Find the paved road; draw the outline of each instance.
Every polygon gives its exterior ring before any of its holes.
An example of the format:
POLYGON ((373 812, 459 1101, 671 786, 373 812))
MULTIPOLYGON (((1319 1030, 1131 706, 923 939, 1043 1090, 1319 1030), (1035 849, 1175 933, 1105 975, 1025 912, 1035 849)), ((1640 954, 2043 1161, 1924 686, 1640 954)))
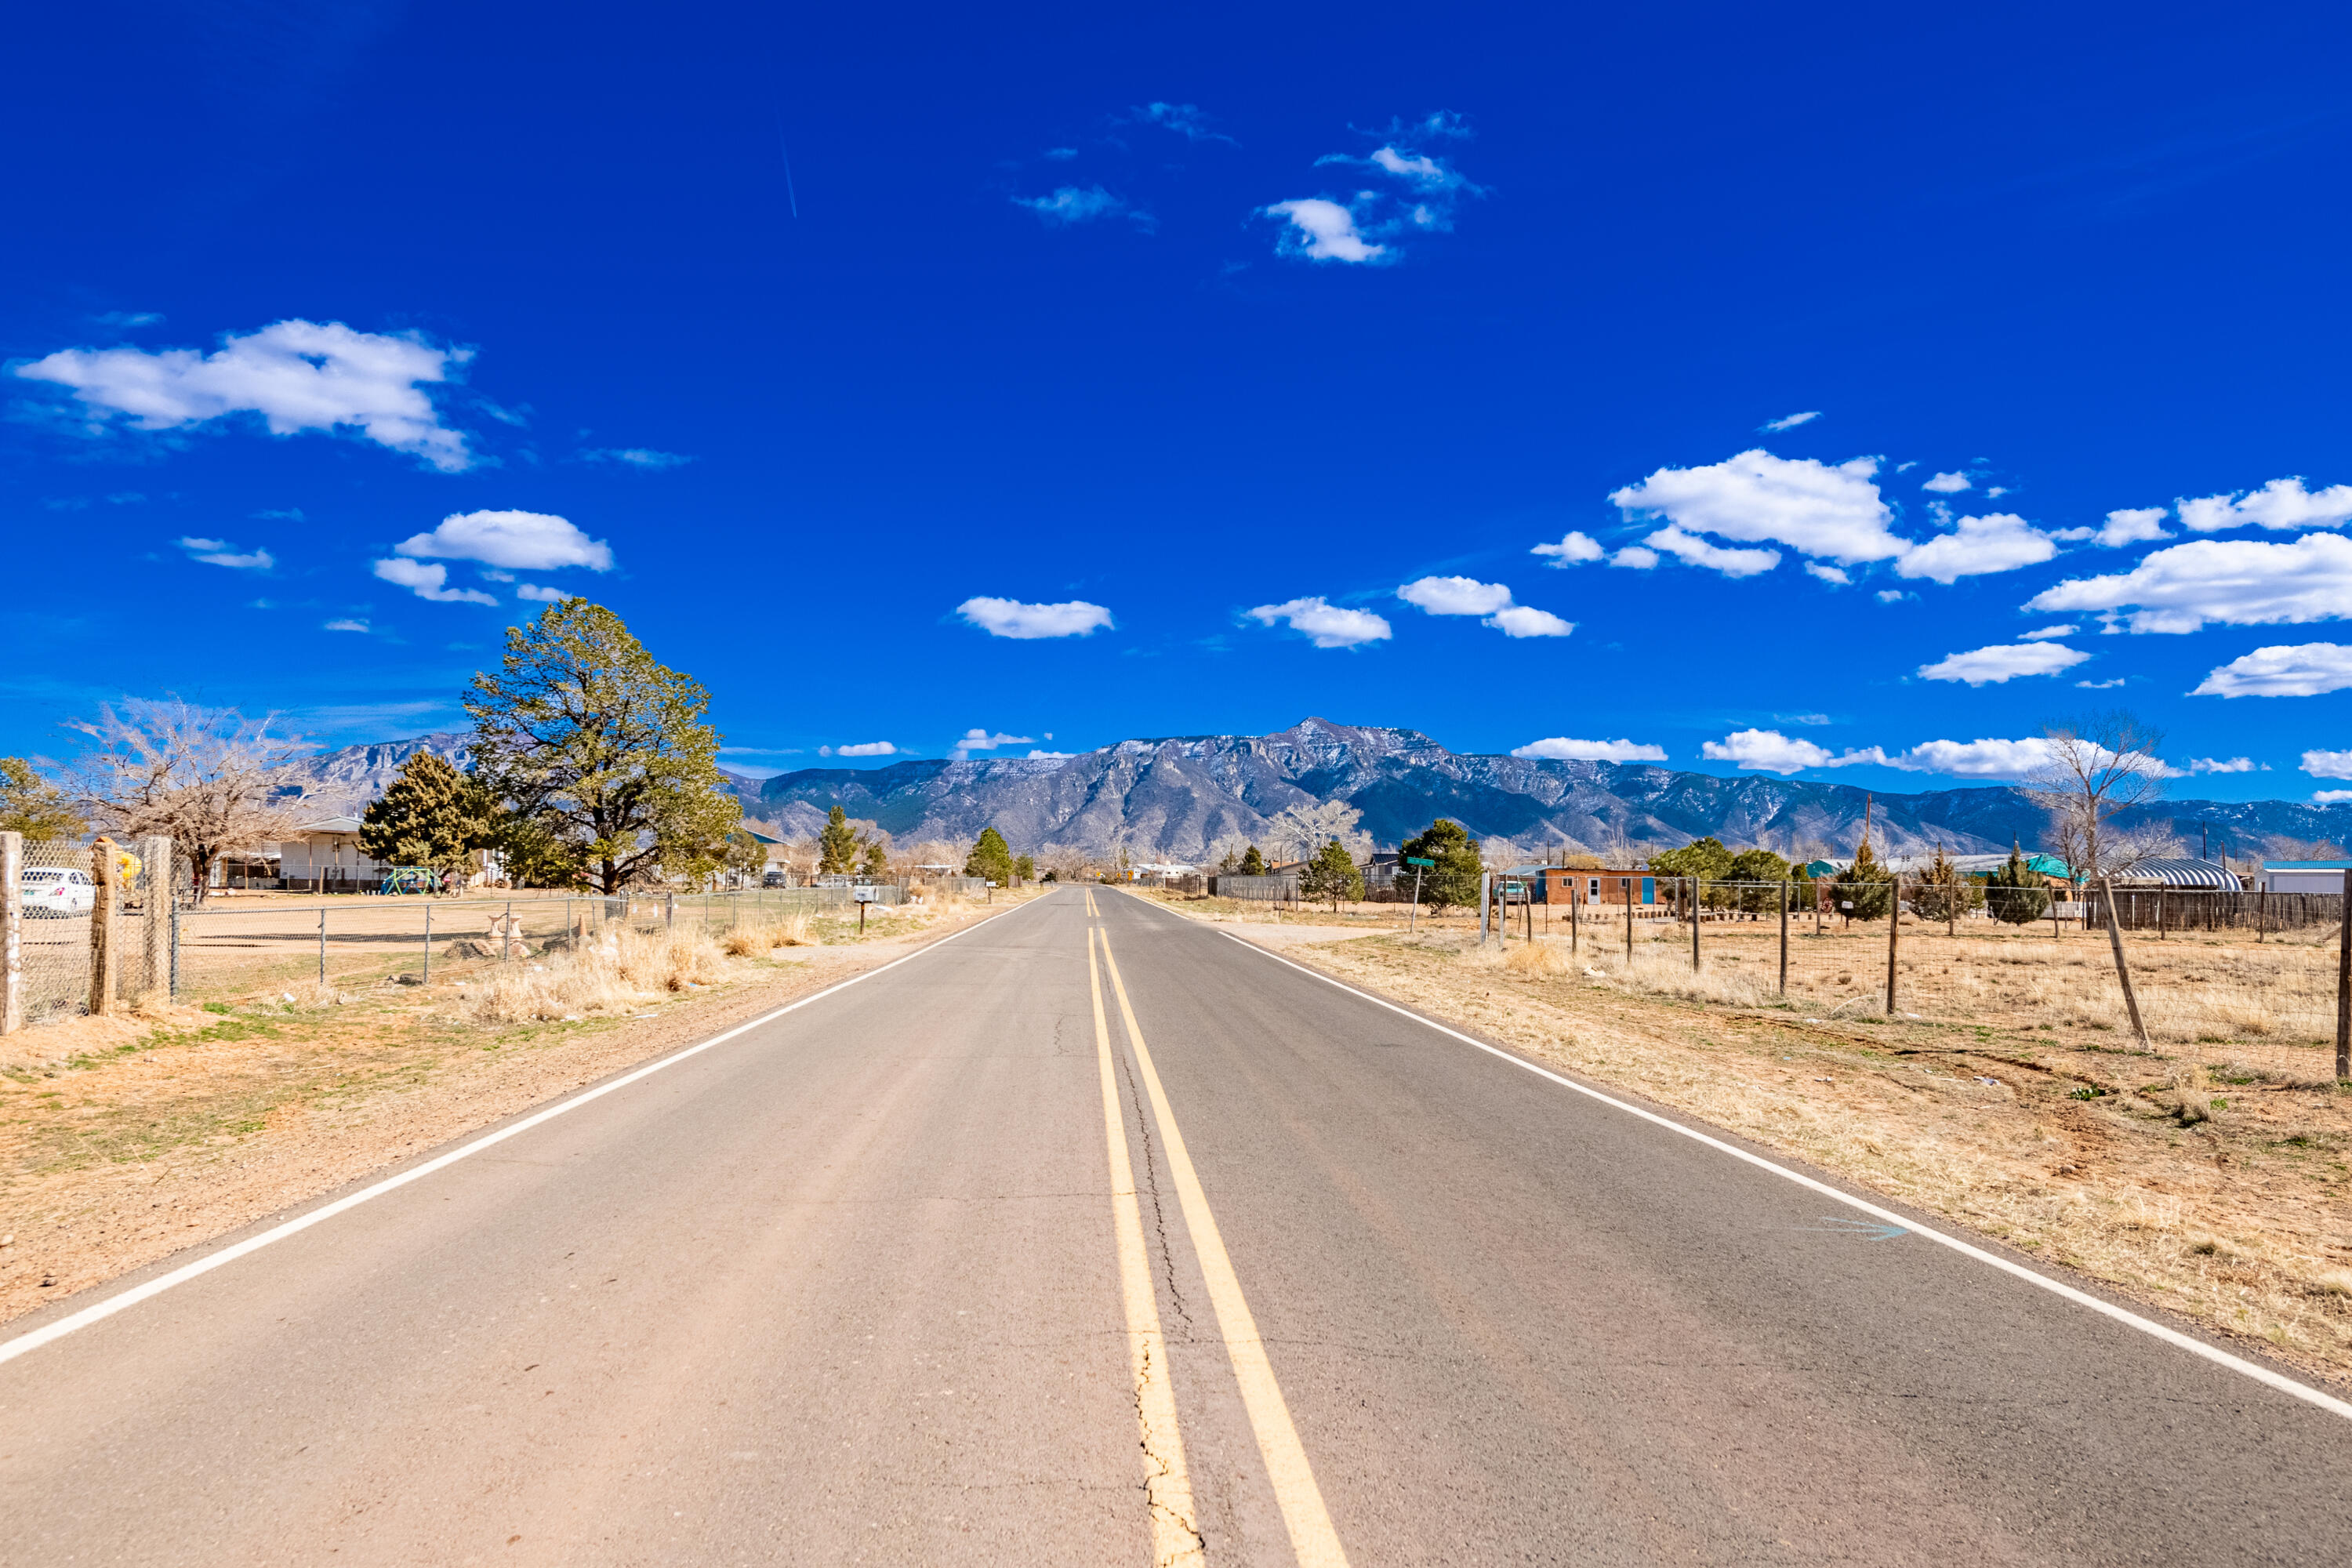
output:
MULTIPOLYGON (((1584 1096, 1133 899, 1071 888, 0 1365, 0 1561, 10 1563, 2339 1563, 2352 1557, 2352 1423, 1584 1096)), ((137 1280, 51 1308, 52 1321, 137 1280)))

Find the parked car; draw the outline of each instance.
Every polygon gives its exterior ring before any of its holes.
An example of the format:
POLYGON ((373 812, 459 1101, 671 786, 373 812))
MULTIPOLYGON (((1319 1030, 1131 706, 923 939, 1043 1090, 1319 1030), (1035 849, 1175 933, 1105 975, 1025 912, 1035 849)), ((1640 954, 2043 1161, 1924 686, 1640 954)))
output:
POLYGON ((95 883, 86 871, 37 867, 22 872, 20 890, 25 914, 33 917, 68 917, 91 913, 95 903, 95 883))
POLYGON ((762 888, 785 888, 790 886, 790 876, 787 872, 772 870, 764 873, 761 881, 762 888))

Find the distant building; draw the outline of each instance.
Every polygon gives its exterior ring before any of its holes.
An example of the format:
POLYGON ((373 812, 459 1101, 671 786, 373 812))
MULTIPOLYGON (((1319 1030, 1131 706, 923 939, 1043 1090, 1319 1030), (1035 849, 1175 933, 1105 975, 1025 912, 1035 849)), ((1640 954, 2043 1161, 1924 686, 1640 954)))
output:
POLYGON ((2293 860, 2263 861, 2261 870, 2253 875, 2258 891, 2341 894, 2344 890, 2346 871, 2352 868, 2352 859, 2328 860, 2293 860))
MULTIPOLYGON (((2186 858, 2158 858, 2140 861, 2109 879, 2118 887, 2139 889, 2158 888, 2242 891, 2242 881, 2236 873, 2215 862, 2186 858)), ((2342 873, 2339 868, 2334 889, 2295 889, 2341 891, 2342 873)))

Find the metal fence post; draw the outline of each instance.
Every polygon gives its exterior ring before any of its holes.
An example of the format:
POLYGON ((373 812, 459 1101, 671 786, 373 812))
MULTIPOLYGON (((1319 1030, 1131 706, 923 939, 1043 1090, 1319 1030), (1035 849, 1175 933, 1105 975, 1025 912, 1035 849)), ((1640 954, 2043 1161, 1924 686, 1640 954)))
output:
POLYGON ((1633 879, 1630 876, 1622 879, 1625 891, 1625 959, 1630 967, 1633 953, 1633 879))
POLYGON ((1689 880, 1689 889, 1692 956, 1694 973, 1700 972, 1702 965, 1699 918, 1700 900, 1698 879, 1694 875, 1689 880))
POLYGON ((182 914, 175 893, 169 904, 170 931, 169 997, 176 1002, 180 988, 180 953, 182 914))
POLYGON ((318 981, 322 987, 327 978, 327 909, 322 903, 319 912, 318 944, 318 981))
POLYGON ((0 832, 0 1034, 12 1034, 23 1026, 22 877, 24 861, 22 835, 17 831, 0 832))
POLYGON ((500 945, 500 959, 502 963, 509 961, 516 942, 512 902, 510 898, 506 904, 500 945))
POLYGON ((425 909, 423 972, 419 982, 423 984, 429 984, 431 951, 433 904, 429 898, 425 909))

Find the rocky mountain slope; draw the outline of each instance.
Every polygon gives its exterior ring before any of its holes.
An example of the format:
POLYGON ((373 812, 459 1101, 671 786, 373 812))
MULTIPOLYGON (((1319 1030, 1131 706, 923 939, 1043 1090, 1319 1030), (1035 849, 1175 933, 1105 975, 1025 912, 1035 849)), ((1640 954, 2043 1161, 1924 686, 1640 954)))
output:
MULTIPOLYGON (((1260 836, 1270 819, 1290 805, 1341 799, 1363 812, 1362 828, 1390 847, 1441 815, 1535 850, 1549 845, 1614 857, 1715 836, 1728 844, 1846 854, 1859 842, 1867 809, 1875 847, 1896 853, 1996 851, 2042 837, 2043 816, 2016 789, 1998 786, 1874 795, 1855 786, 1752 775, 1720 777, 1656 766, 1455 754, 1417 731, 1340 725, 1313 717, 1278 734, 1132 740, 1068 758, 910 761, 878 769, 808 768, 761 780, 729 773, 748 816, 774 824, 793 838, 812 835, 835 803, 907 842, 933 838, 965 844, 992 824, 1019 849, 1105 855, 1123 847, 1139 858, 1196 859, 1223 835, 1260 836)), ((2193 853, 2207 824, 2214 850, 2254 855, 2273 838, 2340 839, 2352 832, 2352 806, 2168 801, 2140 816, 2170 827, 2193 853)), ((382 788, 409 753, 426 748, 466 765, 465 735, 440 734, 327 753, 296 770, 302 801, 333 812, 355 811, 382 788)))

